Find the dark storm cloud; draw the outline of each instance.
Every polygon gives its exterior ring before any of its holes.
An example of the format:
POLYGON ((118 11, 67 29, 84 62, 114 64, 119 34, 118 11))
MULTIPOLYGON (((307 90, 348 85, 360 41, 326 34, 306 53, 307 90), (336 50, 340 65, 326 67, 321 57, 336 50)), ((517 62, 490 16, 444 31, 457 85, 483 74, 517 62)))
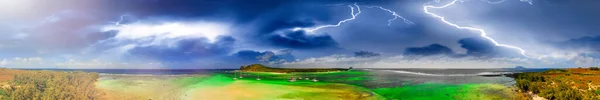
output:
POLYGON ((467 55, 478 56, 494 55, 495 51, 496 53, 495 45, 492 43, 490 41, 479 38, 466 38, 458 41, 461 45, 462 48, 467 49, 467 55))
MULTIPOLYGON (((326 34, 322 34, 316 35, 312 34, 310 35, 303 31, 291 31, 292 28, 303 27, 310 27, 315 25, 311 19, 304 18, 300 18, 295 14, 285 11, 280 13, 273 16, 271 16, 275 18, 266 20, 259 25, 260 27, 258 31, 255 36, 261 38, 270 44, 277 47, 281 47, 295 49, 304 49, 327 48, 333 48, 337 47, 337 43, 330 35, 326 34), (279 31, 281 33, 275 33, 279 31)), ((322 14, 315 14, 318 15, 324 15, 322 14)))
POLYGON ((288 48, 293 49, 307 49, 330 48, 337 48, 337 43, 328 35, 309 35, 303 32, 298 32, 286 31, 292 28, 299 27, 309 27, 314 26, 316 21, 329 22, 331 19, 330 9, 336 6, 325 6, 329 4, 346 3, 350 3, 355 2, 350 0, 344 1, 296 0, 272 0, 250 1, 224 0, 225 1, 203 0, 153 0, 149 1, 141 0, 132 0, 128 1, 106 1, 106 3, 115 14, 118 15, 127 13, 137 16, 142 19, 157 16, 169 17, 173 19, 188 20, 201 19, 234 21, 237 24, 250 24, 256 31, 246 32, 247 36, 239 37, 243 40, 254 40, 259 39, 258 44, 268 44, 274 47, 288 48))
POLYGON ((365 51, 360 51, 358 52, 354 52, 354 56, 357 57, 372 57, 381 56, 381 54, 380 53, 365 51))
POLYGON ((522 57, 522 55, 515 50, 514 49, 497 46, 496 46, 492 43, 489 41, 482 38, 476 37, 478 38, 465 38, 458 41, 458 42, 462 48, 467 49, 466 54, 462 54, 456 53, 451 49, 446 46, 445 46, 438 44, 432 44, 427 46, 421 47, 410 47, 405 49, 403 54, 406 55, 430 56, 435 55, 445 55, 453 57, 463 57, 467 56, 482 57, 522 57))
POLYGON ((354 0, 283 0, 252 0, 248 1, 244 0, 125 0, 127 1, 119 0, 104 0, 102 4, 108 7, 105 9, 109 12, 117 14, 131 13, 140 16, 171 16, 176 18, 193 19, 213 17, 224 18, 230 18, 238 22, 243 22, 252 21, 258 19, 264 19, 262 15, 273 13, 287 14, 286 16, 292 16, 304 13, 297 13, 302 10, 311 9, 306 6, 312 7, 317 6, 323 7, 329 4, 348 3, 357 2, 354 0))
POLYGON ((228 37, 221 37, 214 43, 209 43, 207 39, 203 38, 197 38, 185 39, 178 41, 173 47, 157 45, 145 46, 139 46, 132 49, 128 51, 132 56, 146 58, 152 58, 161 60, 166 61, 187 61, 201 58, 205 58, 217 56, 225 55, 232 50, 232 45, 235 41, 235 39, 228 37))
POLYGON ((404 55, 417 55, 422 56, 439 55, 453 55, 454 53, 451 49, 445 46, 438 44, 432 44, 427 46, 421 47, 414 47, 406 48, 404 51, 404 55))
POLYGON ((557 43, 556 42, 556 46, 559 48, 568 49, 588 49, 592 51, 599 52, 600 52, 600 36, 586 36, 581 38, 569 39, 569 40, 557 43))
MULTIPOLYGON (((298 58, 308 58, 338 54, 351 53, 358 50, 367 50, 353 53, 358 57, 369 57, 380 56, 379 52, 385 52, 387 57, 399 54, 424 56, 439 55, 490 57, 521 56, 516 50, 497 46, 484 39, 463 37, 479 36, 469 31, 457 29, 442 22, 422 12, 423 4, 431 0, 280 0, 53 0, 51 1, 38 1, 31 11, 20 11, 24 14, 33 14, 22 20, 50 18, 48 22, 18 31, 28 35, 0 37, 0 51, 11 50, 0 56, 9 55, 24 51, 32 55, 52 49, 69 54, 80 53, 79 49, 89 47, 95 52, 88 53, 120 52, 123 48, 127 49, 122 56, 144 58, 167 62, 189 62, 189 65, 212 64, 220 65, 226 63, 233 65, 240 63, 270 62, 283 60, 292 61, 298 58), (134 23, 141 19, 143 25, 154 26, 158 23, 207 21, 231 27, 230 33, 215 42, 209 42, 204 38, 182 39, 170 39, 164 41, 173 42, 173 45, 152 45, 145 39, 121 39, 118 31, 99 32, 100 28, 120 19, 120 15, 128 15, 122 23, 134 23), (294 28, 307 28, 322 25, 334 24, 350 16, 347 5, 358 2, 364 12, 355 19, 336 28, 327 28, 316 33, 307 33, 303 31, 290 31, 294 28), (394 11, 415 23, 406 25, 400 18, 387 27, 391 14, 380 9, 365 7, 374 5, 381 6, 394 11), (289 49, 294 50, 294 56, 288 51, 264 51, 263 50, 289 49), (24 48, 13 48, 5 44, 20 45, 24 48), (467 50, 465 54, 454 53, 463 49, 467 50), (13 40, 9 37, 22 38, 13 40), (235 52, 242 48, 247 50, 235 52), (131 49, 127 47, 133 45, 131 49)), ((521 46, 528 41, 513 41, 516 40, 526 40, 519 37, 531 37, 532 41, 539 39, 544 41, 569 40, 555 44, 563 48, 586 48, 598 51, 600 37, 586 37, 567 40, 574 37, 589 36, 598 32, 599 20, 595 20, 600 14, 595 12, 597 1, 593 0, 548 1, 548 5, 541 2, 531 5, 517 1, 508 1, 498 4, 489 4, 476 0, 461 2, 448 8, 431 10, 452 22, 461 25, 485 29, 490 35, 501 43, 521 46)), ((5 14, 12 19, 22 18, 17 14, 5 14)), ((3 32, 8 29, 0 28, 0 36, 11 32, 3 32)), ((7 25, 12 26, 13 21, 6 21, 7 25)), ((54 55, 61 55, 64 53, 55 53, 54 55)), ((96 58, 94 57, 79 57, 83 58, 96 58)), ((448 1, 442 1, 439 5, 448 1)))
POLYGON ((458 41, 461 45, 462 48, 467 49, 466 55, 473 56, 492 57, 504 56, 511 57, 522 57, 516 50, 509 48, 502 47, 498 46, 496 46, 491 42, 488 40, 482 38, 476 37, 478 38, 468 38, 462 39, 458 41))
MULTIPOLYGON (((332 21, 329 13, 332 6, 325 6, 326 4, 341 3, 345 1, 304 1, 300 2, 292 0, 252 1, 223 1, 205 0, 201 1, 193 0, 143 0, 113 1, 110 0, 101 2, 97 4, 105 7, 94 9, 78 9, 78 7, 73 7, 69 9, 77 9, 77 12, 83 12, 86 14, 77 14, 73 17, 63 17, 52 25, 45 26, 34 31, 46 31, 40 37, 48 37, 48 39, 34 39, 37 40, 43 40, 42 43, 47 43, 60 45, 55 47, 68 46, 89 47, 85 52, 92 53, 102 53, 130 45, 136 45, 132 48, 124 51, 128 53, 124 57, 142 58, 156 60, 160 62, 191 62, 194 60, 219 56, 229 56, 238 39, 245 40, 259 40, 259 42, 245 43, 239 44, 253 44, 264 45, 277 48, 302 49, 323 49, 338 48, 337 42, 330 36, 324 33, 317 35, 308 34, 302 31, 289 31, 289 29, 297 27, 310 27, 315 26, 315 22, 325 22, 332 21), (121 24, 134 23, 139 20, 146 22, 151 22, 157 17, 162 21, 210 20, 222 21, 224 20, 233 21, 234 26, 245 24, 250 25, 256 29, 248 29, 253 31, 244 31, 245 33, 228 34, 235 36, 241 34, 250 34, 246 36, 233 38, 231 37, 223 38, 214 43, 209 43, 204 38, 175 40, 175 46, 155 45, 140 45, 148 39, 136 40, 127 40, 115 39, 114 37, 119 34, 119 31, 112 31, 100 32, 97 26, 109 25, 116 21, 120 20, 124 14, 121 24), (82 33, 79 29, 85 29, 96 26, 96 31, 82 33), (62 34, 66 37, 56 38, 58 34, 62 34)), ((290 53, 273 55, 273 52, 260 52, 261 59, 255 59, 251 62, 263 61, 264 62, 279 61, 283 60, 292 61, 296 58, 290 53)))
POLYGON ((282 53, 278 54, 277 54, 271 51, 266 51, 262 52, 250 50, 242 50, 232 55, 238 57, 244 60, 256 63, 261 62, 267 62, 265 63, 273 62, 278 63, 286 61, 294 61, 295 59, 295 58, 288 50, 278 51, 282 53))
POLYGON ((248 50, 244 50, 240 51, 234 54, 234 56, 236 56, 242 59, 249 60, 258 60, 259 56, 260 56, 266 53, 267 52, 263 52, 248 50))
POLYGON ((297 31, 295 32, 291 32, 284 34, 273 34, 269 36, 268 36, 267 40, 269 40, 273 45, 287 48, 300 49, 305 49, 326 48, 333 48, 337 47, 337 44, 330 35, 308 35, 303 31, 297 31))
POLYGON ((275 8, 291 4, 298 1, 294 0, 273 0, 251 1, 223 0, 124 0, 109 0, 104 2, 105 5, 109 6, 109 10, 116 13, 132 13, 138 16, 171 16, 181 18, 200 18, 208 16, 218 17, 222 17, 239 16, 233 19, 239 21, 247 21, 252 20, 256 17, 267 12, 271 11, 275 8))

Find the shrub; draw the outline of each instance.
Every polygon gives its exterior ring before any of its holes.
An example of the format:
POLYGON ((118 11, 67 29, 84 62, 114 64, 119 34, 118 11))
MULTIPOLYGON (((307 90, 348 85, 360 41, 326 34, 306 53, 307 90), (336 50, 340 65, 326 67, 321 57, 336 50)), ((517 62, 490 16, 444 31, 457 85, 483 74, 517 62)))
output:
POLYGON ((543 72, 546 73, 556 73, 567 72, 567 70, 561 69, 549 69, 543 72))
POLYGON ((66 72, 44 71, 26 71, 26 72, 17 74, 15 75, 11 85, 16 87, 5 88, 3 96, 6 96, 12 99, 21 100, 51 100, 55 99, 62 100, 91 100, 96 99, 97 92, 94 85, 99 77, 97 73, 73 72, 66 72))

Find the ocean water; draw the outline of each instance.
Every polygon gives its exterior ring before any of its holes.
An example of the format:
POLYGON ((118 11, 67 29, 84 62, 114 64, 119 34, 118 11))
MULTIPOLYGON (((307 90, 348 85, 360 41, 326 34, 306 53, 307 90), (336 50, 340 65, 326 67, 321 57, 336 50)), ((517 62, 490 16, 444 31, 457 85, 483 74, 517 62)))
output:
MULTIPOLYGON (((457 69, 429 69, 407 68, 401 69, 357 69, 363 71, 369 71, 377 73, 380 72, 391 72, 407 74, 426 76, 472 76, 493 75, 497 75, 514 73, 523 72, 534 72, 546 70, 547 69, 521 69, 517 70, 513 69, 457 69)), ((225 72, 234 71, 238 69, 23 69, 26 70, 43 70, 66 71, 78 71, 91 72, 95 72, 103 74, 144 74, 163 75, 167 75, 190 74, 200 74, 204 73, 225 72)))
POLYGON ((75 71, 96 72, 102 75, 111 75, 115 74, 128 75, 188 75, 201 74, 205 75, 218 74, 223 74, 232 77, 239 77, 239 75, 250 78, 255 78, 259 77, 263 79, 271 79, 284 81, 294 77, 316 78, 323 82, 349 84, 361 86, 369 88, 394 87, 428 83, 435 84, 502 84, 507 86, 511 86, 515 84, 514 78, 509 77, 512 73, 543 71, 547 69, 521 69, 517 70, 513 69, 416 69, 358 69, 354 72, 335 74, 302 73, 298 73, 285 75, 271 75, 273 76, 263 75, 262 77, 258 74, 233 72, 236 70, 234 69, 27 69, 30 70, 44 70, 67 71, 75 71))
MULTIPOLYGON (((101 87, 110 89, 121 90, 127 87, 143 87, 126 90, 139 90, 153 93, 157 91, 145 86, 156 87, 162 87, 173 82, 178 83, 175 85, 188 84, 197 84, 210 83, 210 86, 225 86, 229 84, 224 82, 234 82, 234 77, 250 83, 244 85, 267 84, 266 87, 286 85, 284 86, 297 86, 313 88, 317 86, 327 85, 335 89, 347 89, 350 87, 342 87, 338 84, 344 84, 344 86, 359 87, 365 91, 393 100, 465 100, 504 99, 508 100, 513 99, 512 93, 508 87, 514 86, 515 82, 510 76, 514 73, 538 71, 542 71, 546 69, 521 69, 517 70, 513 69, 357 69, 349 71, 336 72, 304 73, 292 73, 284 74, 255 72, 251 73, 245 72, 237 72, 232 69, 214 69, 210 70, 190 69, 28 69, 32 70, 78 71, 95 72, 100 73, 100 79, 101 87), (288 81, 291 79, 297 79, 296 85, 288 81), (116 86, 123 86, 118 88, 110 88, 116 86), (315 78, 319 82, 312 82, 315 78), (258 82, 258 78, 263 79, 258 82), (243 75, 243 79, 239 77, 243 75)), ((169 94, 177 94, 177 92, 173 92, 169 94)), ((314 93, 307 93, 313 96, 314 93)), ((135 93, 129 92, 125 91, 125 93, 135 93)), ((157 92, 157 95, 163 93, 157 92)))
POLYGON ((371 73, 372 80, 366 81, 367 83, 363 85, 370 88, 388 87, 401 86, 419 84, 426 84, 424 83, 433 84, 502 84, 507 86, 511 86, 515 84, 514 78, 510 77, 513 73, 527 72, 542 71, 546 69, 523 69, 519 70, 507 69, 365 69, 371 73))
POLYGON ((154 75, 174 75, 195 74, 208 74, 212 73, 223 72, 233 71, 236 69, 24 69, 27 70, 43 70, 64 71, 78 71, 91 72, 95 72, 101 74, 101 75, 106 74, 133 74, 154 75))

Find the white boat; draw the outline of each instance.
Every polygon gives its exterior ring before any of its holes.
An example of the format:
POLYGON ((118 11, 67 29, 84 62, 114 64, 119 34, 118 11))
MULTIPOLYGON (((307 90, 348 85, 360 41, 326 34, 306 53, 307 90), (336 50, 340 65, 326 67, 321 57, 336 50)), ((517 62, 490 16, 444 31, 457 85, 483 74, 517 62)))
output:
POLYGON ((259 76, 255 79, 257 80, 261 80, 260 77, 260 75, 256 75, 259 76))

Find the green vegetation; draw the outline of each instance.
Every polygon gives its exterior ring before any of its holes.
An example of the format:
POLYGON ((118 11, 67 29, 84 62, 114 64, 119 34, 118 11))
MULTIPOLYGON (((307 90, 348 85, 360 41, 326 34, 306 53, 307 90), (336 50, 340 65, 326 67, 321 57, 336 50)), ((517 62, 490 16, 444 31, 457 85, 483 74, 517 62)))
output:
POLYGON ((554 100, 583 100, 600 99, 599 93, 600 91, 599 87, 600 85, 600 71, 592 68, 588 69, 578 68, 572 69, 553 69, 542 72, 535 72, 521 73, 517 74, 515 79, 517 88, 519 89, 521 93, 527 94, 530 92, 538 95, 547 99, 554 100))
MULTIPOLYGON (((100 76, 96 73, 74 72, 39 71, 21 71, 18 73, 14 74, 14 79, 6 83, 3 83, 4 85, 0 93, 4 99, 23 100, 83 100, 96 99, 97 92, 95 88, 95 83, 100 76)), ((8 71, 17 71, 15 70, 9 70, 3 69, 2 72, 6 72, 11 73, 8 71)))
POLYGON ((245 66, 241 66, 240 70, 242 71, 251 72, 271 72, 282 73, 301 72, 323 72, 340 71, 347 71, 350 69, 332 68, 301 68, 275 68, 267 67, 263 65, 259 64, 253 64, 251 65, 245 66))

